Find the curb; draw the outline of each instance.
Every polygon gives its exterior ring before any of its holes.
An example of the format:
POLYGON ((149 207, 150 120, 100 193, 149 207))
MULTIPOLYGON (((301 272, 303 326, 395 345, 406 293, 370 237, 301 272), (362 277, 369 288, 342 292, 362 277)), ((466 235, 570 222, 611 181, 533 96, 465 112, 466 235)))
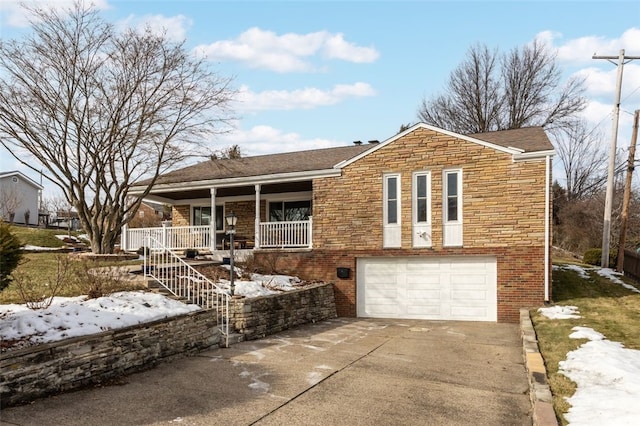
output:
POLYGON ((533 327, 528 309, 524 308, 520 310, 520 323, 523 345, 523 351, 530 389, 530 396, 532 404, 532 410, 533 424, 537 426, 558 426, 558 424, 553 407, 552 395, 548 383, 546 370, 543 359, 539 350, 537 338, 533 327))

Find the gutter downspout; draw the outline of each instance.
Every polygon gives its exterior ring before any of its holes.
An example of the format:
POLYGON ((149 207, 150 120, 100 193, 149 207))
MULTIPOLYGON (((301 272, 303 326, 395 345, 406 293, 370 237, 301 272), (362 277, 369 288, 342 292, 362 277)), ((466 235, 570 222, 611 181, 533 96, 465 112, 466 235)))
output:
POLYGON ((550 285, 549 281, 550 263, 550 220, 550 157, 548 154, 545 158, 545 170, 546 174, 545 181, 545 227, 544 264, 545 268, 544 281, 544 301, 549 302, 550 285))

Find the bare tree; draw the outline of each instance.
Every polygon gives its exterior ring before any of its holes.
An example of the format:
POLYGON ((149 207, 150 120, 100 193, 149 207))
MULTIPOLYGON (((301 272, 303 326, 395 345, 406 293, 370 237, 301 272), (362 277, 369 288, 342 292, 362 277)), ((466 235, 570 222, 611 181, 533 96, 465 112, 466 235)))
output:
POLYGON ((219 150, 217 150, 212 152, 209 156, 210 160, 223 159, 237 159, 242 158, 243 154, 239 145, 235 144, 219 150))
POLYGON ((22 204, 22 198, 16 186, 12 183, 9 183, 0 188, 0 218, 3 218, 11 223, 14 221, 16 212, 22 204))
POLYGON ((585 122, 577 122, 572 126, 566 126, 551 130, 555 144, 557 155, 563 167, 564 173, 566 194, 567 200, 573 200, 592 197, 600 190, 606 179, 606 166, 607 156, 606 147, 601 132, 594 130, 589 130, 585 122))
POLYGON ((101 18, 95 8, 78 3, 65 13, 32 9, 32 32, 20 40, 0 41, 0 141, 19 161, 37 171, 43 166, 78 214, 80 222, 91 242, 92 250, 97 253, 112 252, 122 227, 133 215, 159 175, 183 160, 203 144, 206 137, 221 131, 230 118, 228 107, 234 94, 230 80, 210 71, 204 61, 195 59, 185 50, 184 43, 172 43, 163 35, 157 35, 148 30, 142 33, 131 30, 120 32, 101 18), (129 187, 143 179, 147 179, 147 189, 129 203, 129 187), (18 155, 20 149, 27 151, 33 159, 18 155))
POLYGON ((418 112, 418 117, 427 124, 431 124, 442 128, 463 133, 478 133, 500 128, 500 117, 502 101, 498 67, 499 63, 497 50, 490 51, 485 45, 476 45, 469 49, 466 59, 450 74, 445 95, 439 95, 430 100, 423 99, 421 107, 418 112))
POLYGON ((459 133, 472 133, 546 125, 552 127, 559 127, 572 124, 572 120, 576 113, 584 109, 586 103, 582 95, 584 88, 583 80, 571 79, 560 88, 561 73, 556 63, 555 55, 540 41, 536 40, 530 44, 501 55, 495 50, 491 51, 484 45, 476 45, 469 49, 467 57, 450 75, 444 94, 437 95, 430 99, 424 99, 418 111, 418 118, 427 123, 459 133))

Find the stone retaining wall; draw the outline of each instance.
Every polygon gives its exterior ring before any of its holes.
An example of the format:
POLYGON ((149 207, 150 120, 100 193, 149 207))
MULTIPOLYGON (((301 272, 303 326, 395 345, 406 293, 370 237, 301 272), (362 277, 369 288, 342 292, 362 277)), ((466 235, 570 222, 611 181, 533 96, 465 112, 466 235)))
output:
POLYGON ((0 355, 0 408, 30 401, 37 398, 94 384, 125 374, 148 369, 163 361, 195 353, 220 344, 221 338, 217 326, 214 311, 198 311, 192 313, 83 337, 73 338, 8 352, 0 355))
POLYGON ((253 340, 291 328, 305 323, 314 322, 336 317, 336 309, 333 283, 324 283, 303 289, 279 294, 247 299, 232 299, 230 306, 230 332, 240 333, 244 335, 244 340, 253 340))

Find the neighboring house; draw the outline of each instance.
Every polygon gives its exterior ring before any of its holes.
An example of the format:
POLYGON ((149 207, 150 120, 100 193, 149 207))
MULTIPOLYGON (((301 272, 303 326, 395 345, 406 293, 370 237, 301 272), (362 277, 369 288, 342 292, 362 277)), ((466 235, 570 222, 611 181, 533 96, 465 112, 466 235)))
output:
POLYGON ((5 221, 10 222, 29 225, 38 225, 39 213, 39 206, 40 194, 43 189, 43 187, 24 174, 18 171, 11 171, 7 172, 0 172, 0 215, 5 221))
MULTIPOLYGON (((420 123, 382 142, 334 148, 224 160, 211 160, 160 176, 149 197, 173 205, 173 233, 164 239, 166 244, 175 248, 186 245, 210 248, 215 255, 219 250, 227 227, 224 219, 232 210, 237 217, 236 233, 252 241, 256 258, 274 252, 281 254, 279 268, 297 273, 301 278, 334 281, 338 315, 345 316, 517 322, 520 308, 539 306, 550 299, 551 173, 552 145, 541 127, 468 135, 461 135, 420 123), (180 243, 195 235, 200 239, 180 243)), ((133 238, 139 231, 129 229, 128 238, 133 238)))
POLYGON ((134 228, 139 227, 148 227, 161 226, 162 222, 171 219, 170 208, 163 204, 147 201, 143 201, 137 211, 133 215, 133 217, 128 226, 134 228))

